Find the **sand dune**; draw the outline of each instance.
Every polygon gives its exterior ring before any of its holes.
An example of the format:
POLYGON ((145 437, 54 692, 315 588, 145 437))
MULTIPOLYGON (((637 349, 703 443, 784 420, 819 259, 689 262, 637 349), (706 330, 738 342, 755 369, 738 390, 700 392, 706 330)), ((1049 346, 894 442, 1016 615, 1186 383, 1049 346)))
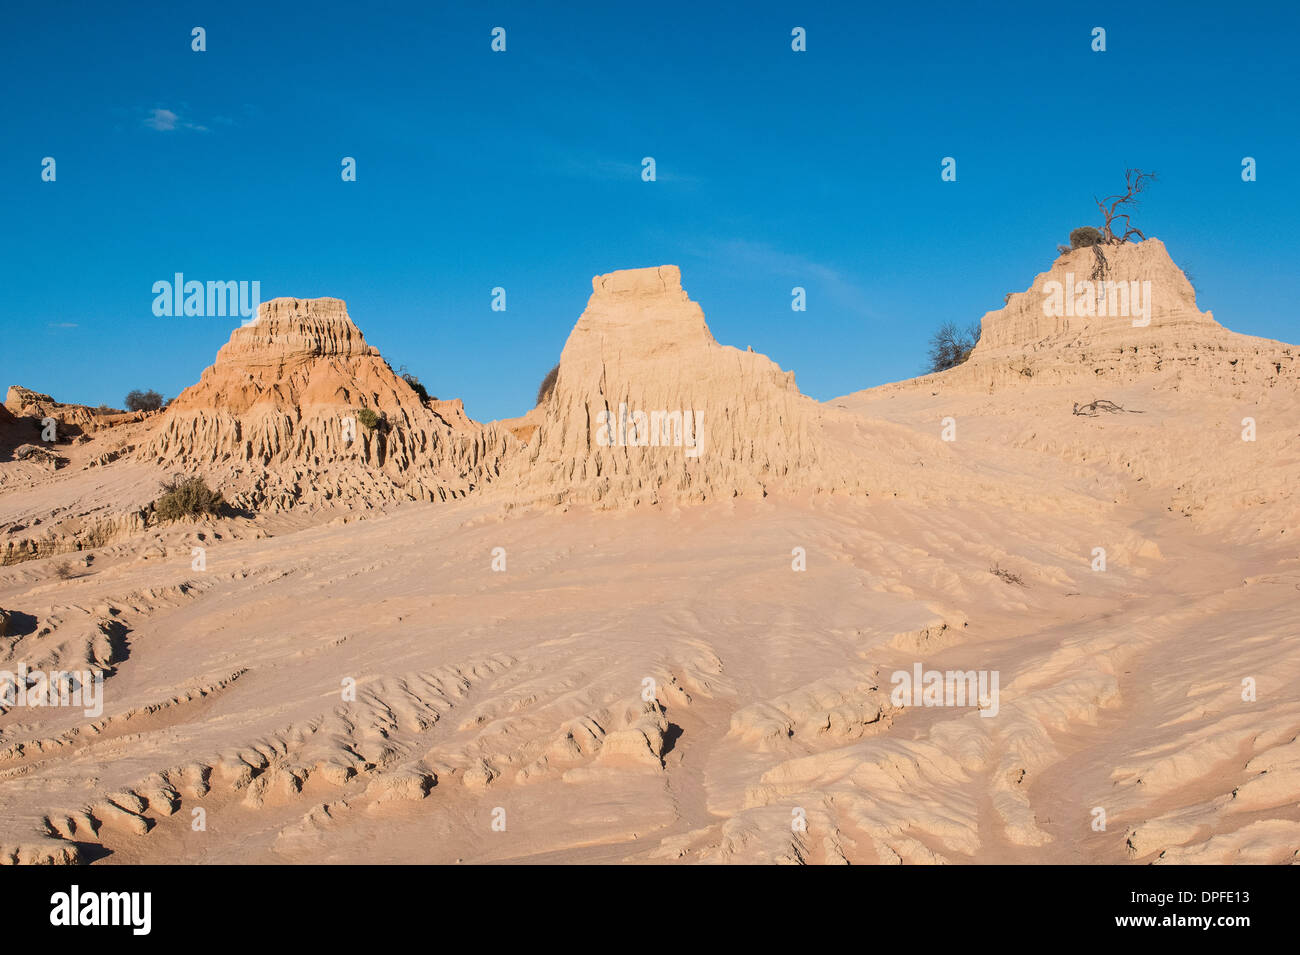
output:
POLYGON ((1295 346, 1235 334, 1196 307, 1193 289, 1157 240, 1106 249, 1106 280, 1150 283, 1145 316, 1044 313, 1050 282, 1089 281, 1099 262, 1089 248, 1069 253, 983 321, 980 345, 961 367, 817 403, 768 357, 717 344, 673 265, 601 275, 564 349, 555 391, 522 419, 480 425, 453 401, 424 401, 374 352, 337 299, 275 299, 163 413, 111 420, 23 396, 0 422, 0 605, 5 611, 0 670, 82 668, 103 674, 103 709, 7 706, 0 718, 0 860, 11 862, 449 862, 566 861, 663 863, 1292 862, 1300 850, 1300 630, 1296 625, 1300 382, 1295 346), (170 473, 201 474, 241 509, 235 516, 159 525, 150 505, 170 473), (996 694, 954 705, 898 696, 898 674, 996 674, 996 694), (80 429, 53 449, 66 463, 11 457, 38 438, 36 404, 80 429), (373 431, 353 421, 364 408, 387 420, 373 431))

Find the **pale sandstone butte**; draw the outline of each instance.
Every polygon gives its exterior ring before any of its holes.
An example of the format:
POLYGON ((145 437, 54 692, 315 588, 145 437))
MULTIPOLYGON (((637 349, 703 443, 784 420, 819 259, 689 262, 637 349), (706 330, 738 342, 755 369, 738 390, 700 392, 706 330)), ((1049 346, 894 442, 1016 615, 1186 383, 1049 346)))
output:
MULTIPOLYGON (((1039 274, 1026 291, 1009 295, 1005 307, 987 312, 981 319, 981 339, 966 363, 939 375, 943 385, 977 386, 993 390, 1048 384, 1099 382, 1112 385, 1151 376, 1187 373, 1200 382, 1211 378, 1226 384, 1272 385, 1297 379, 1296 346, 1233 332, 1220 325, 1210 312, 1198 309, 1194 287, 1157 238, 1140 242, 1103 246, 1110 281, 1150 283, 1150 324, 1134 327, 1133 316, 1049 315, 1045 307, 1047 282, 1090 282, 1097 260, 1092 248, 1075 249, 1058 257, 1048 271, 1039 274)), ((882 388, 929 388, 935 385, 936 376, 926 375, 882 388)))
POLYGON ((1091 280, 1099 261, 1093 248, 1076 249, 1057 258, 1050 270, 1037 276, 1027 292, 1011 295, 1005 308, 987 313, 983 319, 980 345, 985 353, 1003 349, 1017 350, 1047 342, 1057 346, 1086 341, 1096 343, 1106 339, 1164 339, 1174 335, 1193 335, 1204 338, 1218 336, 1225 331, 1209 313, 1198 310, 1195 291, 1184 273, 1174 264, 1162 242, 1154 238, 1138 243, 1099 246, 1111 281, 1130 283, 1150 282, 1150 326, 1132 326, 1132 317, 1068 315, 1048 315, 1043 306, 1046 295, 1044 285, 1054 280, 1064 285, 1071 274, 1074 286, 1091 280))
POLYGON ((1123 486, 1158 489, 1170 506, 1207 529, 1241 525, 1240 511, 1267 503, 1270 512, 1300 518, 1300 495, 1294 488, 1292 463, 1300 452, 1300 438, 1292 424, 1300 394, 1300 349, 1288 343, 1232 332, 1197 307, 1194 287, 1158 239, 1103 247, 1110 281, 1150 283, 1150 323, 1134 326, 1134 315, 1053 315, 1045 309, 1048 282, 1090 281, 1097 258, 1091 247, 1065 252, 1023 292, 1010 294, 1005 305, 982 316, 980 341, 966 362, 950 370, 872 388, 838 400, 867 414, 890 414, 881 399, 933 400, 937 420, 964 394, 977 393, 998 399, 978 416, 990 422, 1010 413, 1025 414, 1022 432, 1005 436, 1007 446, 1057 454, 1097 474, 1108 470, 1143 483, 1123 486), (1101 398, 1113 401, 1124 411, 1098 412, 1099 418, 1074 416, 1075 409, 1101 398), (1258 440, 1242 440, 1241 433, 1251 419, 1259 428, 1258 440), (1212 460, 1198 458, 1194 451, 1208 444, 1218 449, 1212 460), (1198 403, 1198 413, 1188 414, 1181 403, 1189 399, 1198 403))
POLYGON ((236 503, 279 508, 341 500, 441 500, 465 495, 493 476, 510 440, 467 419, 459 402, 436 402, 431 408, 391 369, 348 316, 344 302, 334 298, 303 299, 279 298, 261 304, 256 321, 236 329, 197 383, 184 391, 170 404, 160 427, 142 454, 162 466, 215 471, 222 487, 234 487, 236 503), (345 422, 363 408, 385 417, 388 426, 371 431, 356 419, 354 440, 348 440, 345 422))
POLYGON ((514 427, 528 441, 523 467, 517 469, 514 491, 523 499, 624 505, 763 494, 776 489, 858 487, 848 451, 828 433, 827 418, 838 414, 799 392, 792 372, 784 371, 764 355, 719 344, 710 332, 700 305, 688 298, 677 266, 666 266, 623 270, 593 277, 593 294, 562 351, 556 387, 542 405, 514 427), (616 440, 620 406, 628 412, 703 412, 702 441, 698 457, 689 457, 670 430, 671 446, 601 446, 601 411, 613 416, 611 440, 616 440), (536 435, 529 436, 528 425, 537 425, 536 435))

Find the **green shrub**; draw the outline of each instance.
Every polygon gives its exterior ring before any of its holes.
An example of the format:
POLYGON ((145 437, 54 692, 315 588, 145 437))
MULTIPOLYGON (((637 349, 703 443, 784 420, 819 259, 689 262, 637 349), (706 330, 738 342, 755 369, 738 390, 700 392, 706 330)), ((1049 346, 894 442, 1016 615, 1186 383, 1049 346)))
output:
POLYGON ((156 411, 162 409, 166 404, 166 399, 156 391, 151 390, 147 391, 133 390, 126 395, 125 402, 128 411, 156 411))
POLYGON ((1088 226, 1074 229, 1070 234, 1071 249, 1077 249, 1097 245, 1102 241, 1103 236, 1099 229, 1088 226))
POLYGON ((196 518, 206 515, 219 516, 224 509, 225 503, 222 494, 209 488, 200 477, 183 478, 177 477, 163 484, 163 494, 154 503, 154 511, 160 521, 172 521, 190 518, 196 518))
POLYGON ((373 431, 380 426, 382 419, 373 409, 367 408, 361 408, 356 413, 357 420, 369 431, 373 431))
POLYGON ((542 381, 539 387, 537 395, 537 404, 539 405, 544 402, 555 388, 558 379, 559 365, 558 362, 547 374, 542 381))

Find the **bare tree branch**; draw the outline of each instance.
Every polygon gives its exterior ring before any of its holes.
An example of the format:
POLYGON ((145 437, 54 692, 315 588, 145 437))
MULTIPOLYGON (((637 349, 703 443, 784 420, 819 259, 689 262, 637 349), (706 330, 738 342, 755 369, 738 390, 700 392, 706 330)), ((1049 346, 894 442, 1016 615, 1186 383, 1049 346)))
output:
POLYGON ((1114 402, 1107 399, 1095 399, 1091 402, 1084 405, 1074 402, 1073 414, 1084 416, 1097 416, 1099 412, 1116 413, 1124 412, 1131 413, 1145 413, 1138 410, 1126 409, 1114 402))
POLYGON ((1139 196, 1150 183, 1157 181, 1157 175, 1137 169, 1125 169, 1126 190, 1125 194, 1108 196, 1102 199, 1093 197, 1105 221, 1102 231, 1105 242, 1109 244, 1120 244, 1127 241, 1130 236, 1137 236, 1140 241, 1146 238, 1142 231, 1132 226, 1130 216, 1118 211, 1120 206, 1135 208, 1139 205, 1139 196), (1123 219, 1124 231, 1120 236, 1116 235, 1114 225, 1123 219))

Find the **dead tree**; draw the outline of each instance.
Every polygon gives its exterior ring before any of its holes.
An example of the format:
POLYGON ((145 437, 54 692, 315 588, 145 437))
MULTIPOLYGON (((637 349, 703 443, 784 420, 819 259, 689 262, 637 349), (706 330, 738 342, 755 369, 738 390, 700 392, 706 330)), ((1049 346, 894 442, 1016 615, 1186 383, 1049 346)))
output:
POLYGON ((1140 241, 1146 237, 1140 230, 1132 226, 1129 214, 1119 211, 1121 206, 1131 209, 1137 208, 1139 194, 1152 182, 1157 180, 1156 174, 1144 172, 1138 168, 1125 170, 1126 190, 1125 194, 1108 196, 1103 199, 1094 198, 1104 218, 1104 225, 1102 229, 1103 241, 1109 244, 1120 244, 1126 242, 1130 236, 1136 235, 1140 241), (1116 235, 1114 227, 1122 222, 1126 230, 1120 235, 1116 235))
POLYGON ((1114 402, 1107 399, 1096 399, 1089 403, 1081 405, 1075 401, 1072 414, 1084 416, 1097 416, 1099 412, 1116 413, 1124 412, 1131 413, 1144 413, 1134 409, 1126 409, 1114 402))
POLYGON ((926 373, 935 373, 947 370, 961 364, 967 360, 980 338, 981 327, 977 322, 962 330, 955 322, 950 321, 943 324, 930 339, 929 364, 926 373))

